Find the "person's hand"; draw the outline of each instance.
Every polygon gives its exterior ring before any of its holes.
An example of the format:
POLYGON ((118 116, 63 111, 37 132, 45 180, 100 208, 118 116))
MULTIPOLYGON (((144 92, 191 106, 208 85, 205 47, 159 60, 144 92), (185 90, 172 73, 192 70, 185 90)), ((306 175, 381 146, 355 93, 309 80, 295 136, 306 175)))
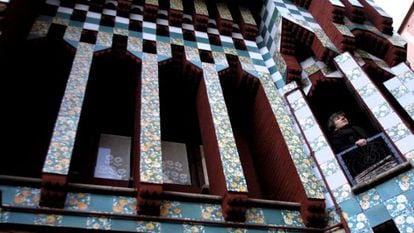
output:
POLYGON ((367 144, 367 140, 365 139, 360 139, 356 141, 355 144, 361 147, 362 146, 368 145, 367 144))

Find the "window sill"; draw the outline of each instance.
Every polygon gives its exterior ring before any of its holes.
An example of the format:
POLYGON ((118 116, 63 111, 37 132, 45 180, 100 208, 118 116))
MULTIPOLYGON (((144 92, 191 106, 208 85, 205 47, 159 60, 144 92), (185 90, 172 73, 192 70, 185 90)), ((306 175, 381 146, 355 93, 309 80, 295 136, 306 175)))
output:
POLYGON ((354 194, 358 194, 363 192, 374 187, 375 186, 391 178, 408 170, 412 167, 411 162, 407 161, 396 166, 386 172, 382 173, 374 178, 366 182, 364 182, 357 184, 352 187, 352 191, 354 194))

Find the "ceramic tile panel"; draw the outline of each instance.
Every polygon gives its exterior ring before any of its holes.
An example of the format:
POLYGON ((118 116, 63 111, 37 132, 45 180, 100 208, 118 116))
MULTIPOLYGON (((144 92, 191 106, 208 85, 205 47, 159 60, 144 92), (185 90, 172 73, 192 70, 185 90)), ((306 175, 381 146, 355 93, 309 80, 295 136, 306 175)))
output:
POLYGON ((128 37, 128 41, 127 46, 128 51, 142 52, 143 44, 142 40, 141 38, 133 37, 128 37))
POLYGON ((186 60, 189 61, 194 61, 199 62, 201 61, 200 58, 198 49, 196 48, 185 46, 185 52, 186 60))
POLYGON ((90 194, 86 193, 68 193, 65 205, 65 208, 71 210, 85 211, 89 210, 89 206, 90 204, 91 198, 90 194))
POLYGON ((304 226, 304 224, 299 212, 296 211, 284 210, 283 209, 282 214, 283 218, 285 223, 285 225, 289 226, 293 226, 298 227, 304 226))
POLYGON ((402 214, 398 216, 393 219, 396 225, 400 232, 405 232, 409 233, 410 232, 414 232, 414 211, 410 211, 412 212, 407 212, 402 214))
POLYGON ((171 0, 170 3, 170 8, 176 10, 183 11, 184 9, 183 7, 182 0, 171 0))
POLYGON ((136 214, 137 210, 136 212, 137 201, 136 198, 130 197, 125 197, 120 196, 116 197, 113 197, 112 210, 114 213, 127 214, 136 214))
POLYGON ((317 179, 312 169, 312 162, 306 157, 308 157, 302 146, 303 144, 298 135, 294 129, 291 121, 290 114, 287 110, 284 102, 282 98, 278 93, 275 88, 269 74, 259 72, 259 78, 264 88, 264 90, 270 103, 276 119, 281 129, 282 134, 287 144, 289 151, 298 170, 299 176, 305 188, 306 192, 309 197, 318 198, 323 198, 323 187, 317 179))
POLYGON ((76 42, 80 40, 81 36, 82 28, 73 26, 68 26, 66 29, 64 36, 64 39, 68 41, 74 41, 76 42))
POLYGON ((157 55, 144 53, 142 58, 141 85, 141 118, 140 147, 140 176, 141 182, 156 183, 163 183, 162 161, 161 146, 160 112, 159 98, 158 67, 157 55))
POLYGON ((39 206, 40 194, 40 190, 38 189, 33 188, 29 187, 18 187, 16 189, 12 204, 18 206, 24 206, 35 207, 39 206))
MULTIPOLYGON (((59 111, 58 116, 55 126, 45 162, 43 168, 43 172, 50 173, 61 174, 65 175, 68 174, 70 161, 72 153, 80 115, 71 113, 71 110, 65 108, 64 104, 59 111)), ((94 45, 83 43, 79 43, 79 47, 77 49, 73 63, 72 69, 69 76, 66 89, 63 98, 63 103, 67 103, 72 101, 72 106, 77 108, 71 108, 76 110, 80 110, 83 103, 88 78, 94 50, 94 45), (73 99, 78 102, 73 103, 73 99), (73 98, 75 95, 77 98, 73 98)))
POLYGON ((224 221, 222 210, 220 205, 214 204, 202 204, 200 205, 201 211, 201 218, 202 220, 215 221, 220 221, 220 222, 224 221))
POLYGON ((348 226, 350 229, 352 233, 373 233, 373 231, 371 227, 365 214, 361 213, 360 214, 348 218, 347 220, 348 226))
POLYGON ((62 220, 63 216, 62 215, 48 214, 38 214, 35 219, 33 223, 34 225, 53 226, 61 226, 62 224, 62 220))
POLYGON ((362 210, 366 210, 381 203, 382 203, 381 197, 380 196, 375 189, 371 189, 359 195, 358 194, 357 198, 362 209, 362 210))
POLYGON ((412 203, 409 203, 408 200, 405 195, 402 194, 385 201, 384 204, 390 215, 394 218, 400 215, 405 213, 409 213, 413 211, 413 208, 412 203))
POLYGON ((265 223, 265 219, 263 211, 261 208, 248 208, 246 212, 246 222, 248 223, 259 224, 263 224, 265 223))
POLYGON ((233 19, 229 10, 226 4, 227 3, 221 2, 217 2, 216 4, 219 16, 223 19, 224 19, 228 20, 233 21, 233 19))
POLYGON ((203 75, 205 83, 206 83, 207 95, 212 113, 213 120, 220 153, 221 160, 227 188, 230 191, 247 192, 247 186, 237 149, 226 105, 224 99, 217 71, 214 64, 202 63, 203 75))
POLYGON ((414 171, 412 170, 400 175, 399 175, 396 181, 401 189, 402 191, 406 191, 414 189, 414 171))
POLYGON ((240 12, 244 22, 245 23, 253 25, 256 25, 256 23, 253 16, 250 11, 250 10, 244 7, 240 7, 239 5, 240 12))
POLYGON ((172 56, 171 47, 170 43, 163 42, 158 40, 156 44, 157 54, 159 57, 159 59, 161 55, 162 56, 166 58, 170 58, 172 56))
POLYGON ((203 15, 209 16, 207 15, 209 15, 207 7, 204 1, 202 0, 194 0, 194 6, 196 14, 203 15))
POLYGON ((202 225, 196 225, 188 224, 184 224, 183 227, 183 233, 204 233, 205 231, 204 226, 202 225))
POLYGON ((46 37, 47 34, 49 30, 51 23, 52 22, 48 21, 36 20, 32 27, 29 35, 29 39, 32 39, 46 37))
POLYGON ((111 219, 106 217, 88 217, 86 223, 86 228, 90 229, 99 230, 111 230, 111 219))

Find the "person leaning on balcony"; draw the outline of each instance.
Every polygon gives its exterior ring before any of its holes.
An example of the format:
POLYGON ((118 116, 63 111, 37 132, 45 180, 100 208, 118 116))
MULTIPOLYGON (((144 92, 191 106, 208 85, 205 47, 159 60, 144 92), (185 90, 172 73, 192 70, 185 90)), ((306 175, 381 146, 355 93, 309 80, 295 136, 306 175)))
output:
POLYGON ((338 153, 354 145, 362 147, 367 145, 367 134, 364 129, 357 126, 351 125, 343 110, 338 112, 334 113, 329 117, 328 126, 329 129, 332 133, 330 140, 334 149, 336 153, 338 153))

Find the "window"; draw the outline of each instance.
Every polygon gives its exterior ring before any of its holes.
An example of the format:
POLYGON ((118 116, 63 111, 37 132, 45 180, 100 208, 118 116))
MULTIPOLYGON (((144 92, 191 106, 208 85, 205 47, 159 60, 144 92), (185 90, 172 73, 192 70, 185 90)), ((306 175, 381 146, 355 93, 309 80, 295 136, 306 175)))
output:
POLYGON ((389 221, 383 223, 373 228, 374 233, 400 233, 400 232, 396 226, 393 220, 389 220, 389 221))
POLYGON ((116 135, 105 134, 101 134, 98 151, 97 159, 94 174, 94 178, 101 178, 119 180, 129 180, 130 174, 130 161, 131 141, 131 137, 122 136, 116 135))
POLYGON ((310 93, 307 99, 317 121, 328 140, 335 153, 339 163, 349 182, 353 186, 352 189, 354 193, 362 192, 373 185, 405 170, 410 165, 402 157, 386 134, 382 132, 382 128, 374 117, 370 115, 368 111, 354 93, 350 89, 344 79, 336 79, 329 82, 318 82, 314 84, 310 93), (340 135, 333 127, 329 128, 328 122, 332 113, 343 111, 351 126, 343 129, 350 131, 361 131, 362 129, 357 130, 355 126, 363 129, 363 133, 347 134, 340 135), (362 134, 367 141, 367 146, 356 146, 355 142, 362 134), (347 137, 349 142, 344 146, 338 146, 338 139, 343 142, 347 137), (335 101, 325 101, 334 97, 335 101))
POLYGON ((187 155, 186 145, 183 143, 170 142, 166 141, 162 141, 161 147, 162 147, 163 171, 163 179, 164 183, 176 184, 187 185, 191 185, 191 178, 188 160, 187 155))

